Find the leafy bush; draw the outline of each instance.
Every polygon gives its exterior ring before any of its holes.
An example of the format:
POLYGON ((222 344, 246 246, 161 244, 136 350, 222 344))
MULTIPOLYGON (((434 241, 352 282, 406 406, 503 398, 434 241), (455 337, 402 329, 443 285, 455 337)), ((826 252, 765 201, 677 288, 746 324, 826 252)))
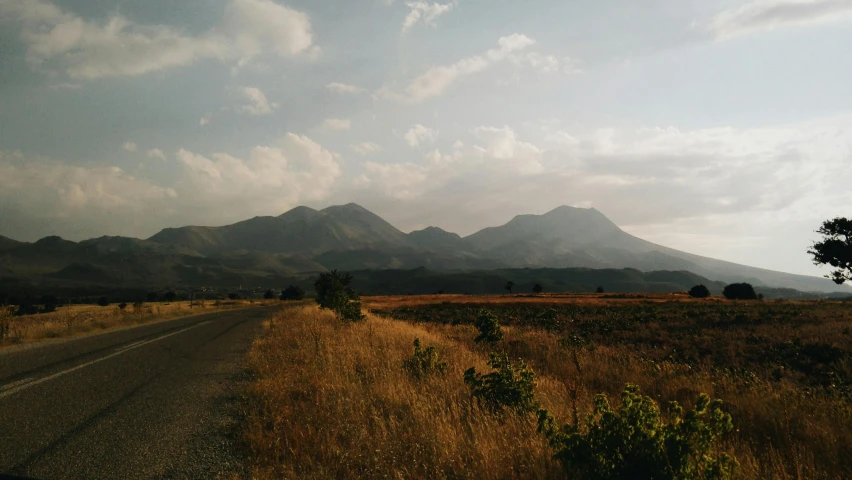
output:
POLYGON ((365 320, 366 316, 362 312, 362 304, 359 298, 358 300, 352 300, 337 308, 335 311, 340 319, 345 322, 359 322, 365 320))
POLYGON ((605 293, 604 287, 600 286, 596 288, 596 293, 605 293))
POLYGON ((291 285, 281 292, 280 299, 283 300, 300 300, 304 299, 306 293, 304 289, 299 286, 291 285))
POLYGON ((17 316, 34 315, 38 313, 38 308, 29 301, 22 301, 19 306, 15 314, 17 316))
POLYGON ((538 408, 538 403, 534 400, 535 374, 520 358, 514 365, 505 352, 490 353, 490 359, 488 363, 495 371, 487 374, 478 374, 473 366, 464 373, 464 381, 471 389, 473 396, 479 400, 488 410, 494 413, 502 413, 506 408, 520 415, 531 413, 538 408))
POLYGON ((411 377, 419 380, 431 375, 443 374, 448 366, 447 362, 441 360, 434 346, 422 349, 420 341, 418 337, 414 342, 414 352, 412 357, 405 360, 402 367, 408 372, 411 377))
POLYGON ((479 334, 475 339, 476 343, 484 342, 492 344, 502 340, 504 336, 497 317, 494 313, 486 309, 482 309, 478 312, 475 324, 476 328, 479 330, 479 334))
POLYGON ((728 299, 732 299, 753 300, 758 298, 758 297, 752 285, 747 283, 735 283, 726 286, 723 291, 723 295, 728 299))
POLYGON ((120 310, 125 310, 127 306, 127 303, 125 302, 123 302, 118 305, 118 306, 120 310))
POLYGON ((693 410, 686 412, 675 402, 670 403, 668 424, 661 418, 660 409, 654 400, 640 394, 637 386, 628 384, 621 395, 621 407, 617 410, 612 409, 605 394, 595 396, 593 413, 588 416, 583 430, 579 425, 566 425, 561 429, 555 428, 555 421, 546 410, 539 410, 539 430, 547 436, 558 460, 570 476, 590 480, 611 480, 629 478, 638 478, 659 480, 730 479, 738 463, 734 458, 718 451, 717 440, 733 430, 731 416, 722 410, 720 400, 711 400, 705 393, 700 396, 693 410))
POLYGON ((264 293, 264 299, 268 299, 266 300, 272 299, 275 297, 275 293, 270 289, 264 293))
POLYGON ((358 294, 352 289, 350 285, 354 278, 348 273, 340 273, 336 270, 332 271, 320 274, 314 284, 317 295, 316 301, 322 309, 328 309, 334 311, 341 320, 348 322, 355 322, 363 320, 366 318, 361 312, 361 303, 358 294))
POLYGON ((100 297, 98 300, 97 304, 100 306, 104 307, 109 305, 110 303, 108 298, 106 297, 100 297))
POLYGON ((693 298, 706 298, 710 296, 710 292, 708 288, 704 285, 696 285, 689 290, 689 296, 693 298))
POLYGON ((533 288, 533 291, 535 294, 539 294, 543 292, 543 287, 541 284, 537 283, 536 283, 533 288))

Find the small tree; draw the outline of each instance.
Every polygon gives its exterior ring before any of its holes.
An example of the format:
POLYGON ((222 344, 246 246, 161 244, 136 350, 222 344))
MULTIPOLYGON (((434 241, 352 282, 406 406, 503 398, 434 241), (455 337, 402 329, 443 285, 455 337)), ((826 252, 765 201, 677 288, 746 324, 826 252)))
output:
POLYGON ((418 337, 414 342, 414 352, 412 357, 405 360, 402 366, 412 378, 419 380, 431 375, 439 375, 444 373, 448 365, 447 362, 441 360, 434 346, 422 349, 420 341, 418 337))
POLYGON ((272 291, 274 290, 268 289, 264 294, 264 299, 270 300, 275 298, 275 293, 272 291))
POLYGON ((97 304, 100 306, 104 307, 109 305, 110 303, 108 298, 106 297, 100 297, 98 300, 97 304))
POLYGON ((328 309, 334 311, 341 320, 352 322, 364 320, 366 318, 361 312, 361 303, 358 295, 350 286, 354 278, 349 273, 339 273, 335 270, 329 272, 323 273, 318 277, 314 284, 317 295, 316 301, 322 309, 328 309))
POLYGON ((464 382, 471 388, 472 394, 486 408, 493 413, 503 413, 506 408, 520 415, 528 414, 538 409, 538 403, 534 400, 535 374, 520 358, 516 363, 512 363, 505 352, 490 353, 490 359, 488 363, 494 371, 485 375, 477 373, 474 366, 464 372, 464 382))
POLYGON ((306 293, 304 289, 298 286, 291 285, 281 292, 280 299, 285 301, 292 300, 300 300, 304 299, 306 293))
POLYGON ((747 283, 735 283, 726 286, 723 291, 723 295, 728 299, 753 300, 757 299, 758 297, 752 285, 747 283))
POLYGON ((509 294, 512 294, 512 291, 514 286, 514 282, 510 280, 510 281, 507 282, 504 288, 509 291, 509 294))
POLYGON ((34 315, 38 313, 38 309, 31 301, 27 300, 20 301, 19 306, 15 313, 16 316, 34 315))
POLYGON ((536 283, 533 288, 533 291, 535 294, 539 294, 543 292, 543 287, 541 284, 537 283, 536 283))
POLYGON ((475 343, 485 342, 491 344, 501 341, 504 337, 503 333, 496 315, 492 312, 482 308, 478 313, 475 325, 479 332, 479 334, 475 339, 475 343))
POLYGON ((693 298, 706 298, 710 296, 710 291, 706 286, 702 285, 696 285, 689 290, 689 296, 693 298))
POLYGON ((815 243, 808 251, 816 265, 829 265, 837 269, 826 276, 839 285, 852 279, 852 220, 839 217, 832 220, 825 221, 817 233, 824 236, 823 240, 815 243))
POLYGON ((612 408, 606 395, 600 394, 595 397, 593 412, 587 418, 584 426, 568 424, 558 430, 554 420, 546 410, 539 410, 539 430, 547 436, 558 460, 572 478, 607 480, 634 478, 669 480, 691 480, 730 479, 738 464, 735 459, 719 451, 718 440, 733 429, 732 417, 721 409, 721 400, 711 400, 705 393, 700 396, 693 410, 687 412, 676 402, 670 403, 668 424, 663 420, 655 400, 640 394, 637 386, 628 384, 621 395, 621 405, 617 411, 612 408))
POLYGON ((596 293, 601 294, 606 292, 602 286, 598 286, 596 289, 596 293))

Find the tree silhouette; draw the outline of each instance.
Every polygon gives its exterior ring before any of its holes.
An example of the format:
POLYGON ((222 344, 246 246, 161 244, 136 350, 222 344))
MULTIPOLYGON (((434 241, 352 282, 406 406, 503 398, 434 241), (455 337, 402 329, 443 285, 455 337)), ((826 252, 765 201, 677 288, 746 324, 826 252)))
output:
POLYGON ((813 260, 816 265, 823 265, 827 264, 837 269, 825 276, 840 285, 852 279, 852 220, 839 217, 832 220, 825 221, 817 233, 824 235, 822 241, 815 243, 807 252, 813 256, 813 260))
POLYGON ((706 298, 710 296, 710 291, 706 286, 702 285, 696 285, 689 290, 689 296, 695 298, 706 298))
POLYGON ((754 300, 759 298, 752 285, 747 283, 735 283, 726 286, 723 291, 723 295, 728 299, 754 300))
POLYGON ((174 302, 177 297, 176 293, 173 291, 169 291, 164 294, 164 299, 168 302, 174 302))
POLYGON ((264 294, 264 299, 268 299, 266 300, 273 299, 275 296, 275 292, 274 294, 273 290, 269 289, 264 294))
POLYGON ((283 300, 302 300, 305 296, 306 293, 304 289, 298 286, 291 285, 281 292, 280 299, 283 300))
POLYGON ((541 284, 537 283, 536 283, 533 288, 533 292, 536 294, 539 294, 543 292, 543 288, 541 284))
POLYGON ((509 291, 510 294, 512 294, 512 291, 514 286, 514 282, 510 280, 510 281, 507 282, 504 288, 509 291))
POLYGON ((596 293, 604 293, 605 291, 603 287, 602 286, 600 286, 596 288, 596 293))

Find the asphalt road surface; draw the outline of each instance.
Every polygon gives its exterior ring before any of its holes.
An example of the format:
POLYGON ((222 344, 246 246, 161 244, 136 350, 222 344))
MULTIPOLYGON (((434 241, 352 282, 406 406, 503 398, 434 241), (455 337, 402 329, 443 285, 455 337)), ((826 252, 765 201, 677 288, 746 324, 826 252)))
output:
POLYGON ((241 465, 233 447, 234 404, 247 350, 273 308, 260 308, 207 314, 79 338, 0 350, 0 478, 73 479, 191 478, 215 478, 220 472, 241 472, 241 465))

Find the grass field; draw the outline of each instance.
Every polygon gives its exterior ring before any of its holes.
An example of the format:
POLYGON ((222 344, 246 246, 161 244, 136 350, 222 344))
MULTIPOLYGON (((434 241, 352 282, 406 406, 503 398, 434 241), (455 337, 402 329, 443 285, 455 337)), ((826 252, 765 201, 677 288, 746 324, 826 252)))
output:
MULTIPOLYGON (((156 321, 219 310, 251 307, 265 304, 261 301, 243 300, 203 301, 195 300, 190 308, 190 301, 136 304, 127 305, 123 310, 116 304, 107 306, 83 305, 59 306, 55 312, 23 316, 14 316, 12 307, 0 307, 0 347, 43 340, 47 339, 73 336, 95 331, 156 321)), ((266 301, 266 304, 273 304, 277 301, 266 301)))
POLYGON ((270 321, 265 335, 254 344, 249 361, 255 376, 246 396, 244 439, 250 455, 253 476, 260 478, 566 478, 532 416, 495 417, 480 407, 463 381, 463 372, 471 366, 483 373, 490 350, 498 347, 523 360, 536 372, 535 398, 561 423, 571 420, 575 407, 581 418, 590 411, 594 394, 604 393, 616 399, 626 383, 633 383, 662 405, 673 399, 690 407, 703 391, 722 400, 736 427, 720 446, 740 461, 736 479, 852 479, 852 305, 826 302, 731 302, 716 298, 700 301, 676 295, 569 295, 561 296, 467 296, 365 297, 368 321, 344 326, 330 313, 305 304, 289 307, 270 321), (417 337, 449 363, 446 373, 416 381, 402 367, 417 337), (479 308, 488 308, 500 318, 506 338, 495 348, 473 343, 477 332, 472 323, 479 308))

